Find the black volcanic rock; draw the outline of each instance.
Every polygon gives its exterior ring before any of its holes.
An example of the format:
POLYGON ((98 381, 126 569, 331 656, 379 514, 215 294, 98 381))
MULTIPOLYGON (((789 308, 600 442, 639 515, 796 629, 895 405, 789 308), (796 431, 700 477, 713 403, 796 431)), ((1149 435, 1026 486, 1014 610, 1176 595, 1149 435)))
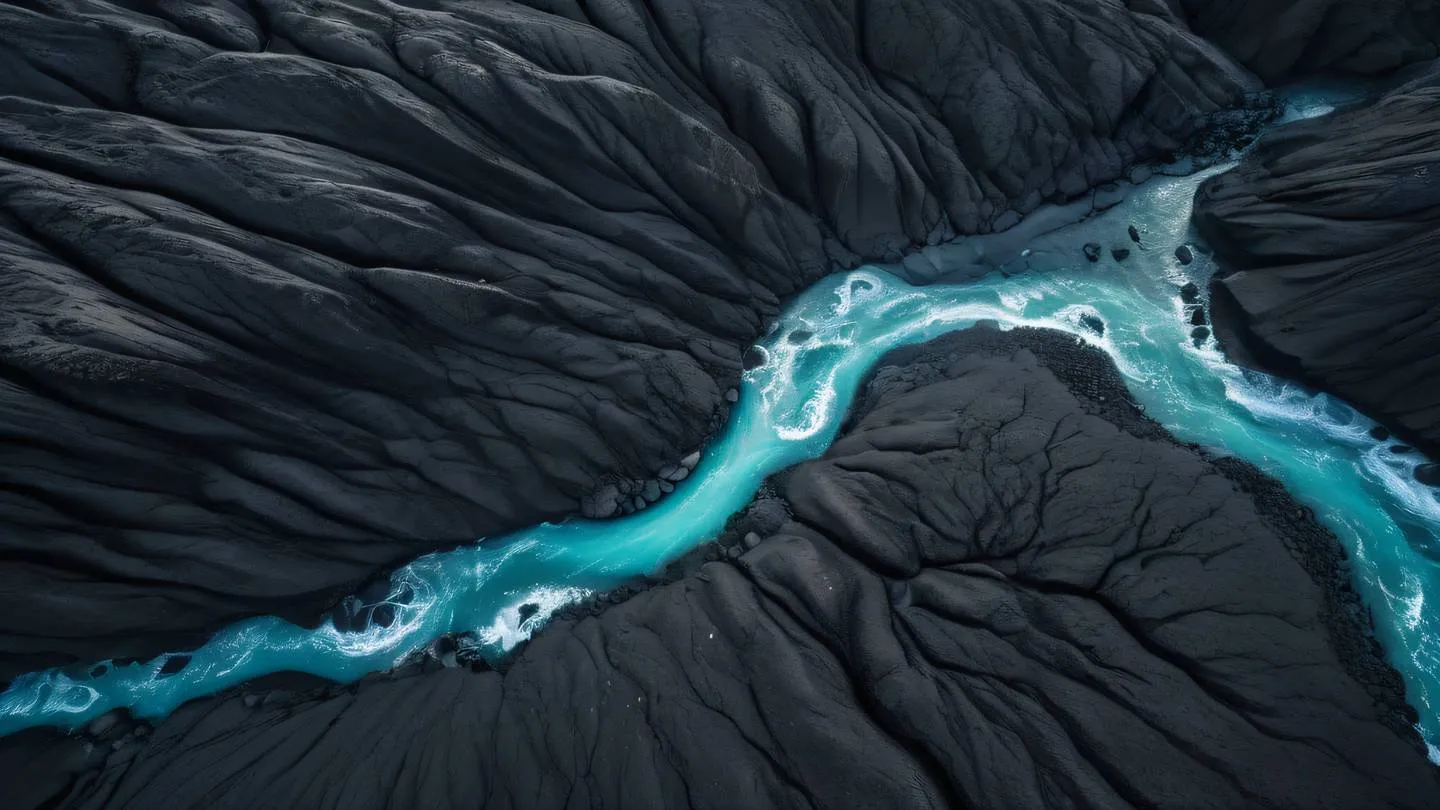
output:
POLYGON ((1433 457, 1440 457, 1440 278, 1435 257, 1440 254, 1440 83, 1440 69, 1369 106, 1287 126, 1263 138, 1235 169, 1204 182, 1196 195, 1195 224, 1231 271, 1213 284, 1211 318, 1225 345, 1248 361, 1339 395, 1433 457))
POLYGON ((977 329, 890 354, 869 383, 843 434, 824 458, 797 468, 783 486, 794 518, 745 553, 632 597, 591 617, 556 621, 499 672, 451 668, 372 678, 355 687, 268 693, 263 703, 239 693, 186 705, 141 741, 115 749, 33 730, 0 742, 0 769, 20 808, 169 808, 596 807, 941 807, 1434 808, 1440 795, 1397 680, 1366 633, 1335 540, 1276 485, 1235 460, 1208 461, 1142 417, 1104 355, 1057 332, 977 329))
POLYGON ((1165 0, 1166 5, 1180 10, 1196 32, 1218 44, 1267 81, 1276 83, 1299 76, 1318 74, 1380 75, 1410 63, 1440 57, 1440 5, 1430 0, 1165 0))
POLYGON ((1241 101, 1257 82, 1174 18, 1097 0, 894 0, 840 5, 797 0, 434 2, 405 5, 366 0, 151 3, 75 1, 0 5, 0 408, 7 457, 0 467, 0 588, 27 607, 0 613, 0 679, 43 665, 188 647, 237 616, 269 612, 308 622, 374 572, 423 552, 576 513, 582 500, 611 480, 646 480, 699 446, 720 420, 747 346, 788 296, 834 267, 1005 224, 1048 199, 1075 195, 1190 141, 1211 113, 1241 101))

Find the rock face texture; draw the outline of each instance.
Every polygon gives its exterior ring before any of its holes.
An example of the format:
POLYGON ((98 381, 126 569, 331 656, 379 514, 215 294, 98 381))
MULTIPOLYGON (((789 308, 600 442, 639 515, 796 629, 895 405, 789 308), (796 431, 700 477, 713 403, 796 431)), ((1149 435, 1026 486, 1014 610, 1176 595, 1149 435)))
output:
POLYGON ((1188 140, 1210 112, 1238 103, 1256 82, 1166 10, 1139 13, 1107 0, 976 0, 816 3, 805 0, 421 2, 306 0, 123 3, 62 0, 0 5, 0 417, 7 455, 0 469, 0 592, 21 595, 28 609, 0 613, 0 680, 43 665, 187 647, 238 615, 270 612, 305 621, 378 569, 427 551, 578 512, 614 508, 592 493, 673 469, 717 425, 747 346, 786 297, 838 264, 898 256, 906 246, 1006 225, 1044 200, 1079 193, 1188 140))
POLYGON ((1215 326, 1226 345, 1260 366, 1338 394, 1436 458, 1440 453, 1440 233, 1440 69, 1394 91, 1369 106, 1289 126, 1264 137, 1237 168, 1207 181, 1197 192, 1194 222, 1232 272, 1212 284, 1215 326))
POLYGON ((1380 75, 1410 63, 1440 57, 1440 3, 1433 0, 1165 0, 1173 7, 1178 5, 1196 32, 1219 45, 1269 83, 1316 74, 1380 75))
POLYGON ((116 722, 90 739, 33 731, 0 742, 0 775, 21 788, 15 807, 101 808, 664 807, 1114 807, 1433 808, 1440 788, 1411 727, 1395 673, 1376 655, 1337 557, 1338 544, 1273 483, 1235 462, 1213 462, 1174 441, 1136 410, 1105 356, 1059 333, 976 329, 891 355, 874 376, 842 436, 824 458, 797 468, 777 485, 794 514, 778 531, 739 554, 590 617, 555 622, 500 672, 462 669, 374 678, 356 687, 241 694, 190 704, 152 730, 116 722))
MULTIPOLYGON (((384 567, 427 551, 571 514, 641 506, 693 466, 693 452, 722 418, 749 345, 788 296, 837 266, 898 258, 910 246, 1003 229, 1045 201, 1063 201, 1186 145, 1261 83, 1202 34, 1269 80, 1321 68, 1366 73, 1425 56, 1431 4, 1360 22, 1351 3, 1192 3, 1187 0, 419 0, 28 1, 0 5, 0 589, 14 609, 0 610, 0 676, 73 661, 181 650, 243 614, 271 613, 306 621, 384 567)), ((885 807, 1435 807, 1440 800, 1396 678, 1365 633, 1333 541, 1270 481, 1175 444, 1131 407, 1112 368, 1062 335, 974 331, 892 356, 831 453, 777 485, 791 512, 764 537, 748 532, 725 557, 595 615, 560 620, 501 671, 415 666, 350 687, 260 688, 192 704, 155 728, 107 717, 80 737, 35 730, 0 740, 0 781, 6 807, 885 807)))

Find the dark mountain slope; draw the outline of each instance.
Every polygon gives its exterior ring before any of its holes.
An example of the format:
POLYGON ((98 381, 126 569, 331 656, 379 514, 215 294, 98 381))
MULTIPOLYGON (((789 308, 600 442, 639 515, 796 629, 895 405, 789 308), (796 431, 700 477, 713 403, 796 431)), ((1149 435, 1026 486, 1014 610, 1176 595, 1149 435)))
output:
POLYGON ((906 246, 1006 225, 1044 200, 1077 194, 1191 138, 1211 112, 1240 102, 1255 81, 1165 12, 1137 13, 1107 0, 976 0, 819 3, 802 0, 511 3, 266 0, 203 3, 62 0, 0 5, 0 419, 6 464, 0 466, 0 590, 27 609, 0 614, 0 679, 42 665, 187 647, 236 616, 273 612, 303 621, 380 568, 429 550, 579 512, 606 515, 635 504, 627 488, 692 452, 723 416, 742 353, 785 298, 836 265, 899 255, 906 246))

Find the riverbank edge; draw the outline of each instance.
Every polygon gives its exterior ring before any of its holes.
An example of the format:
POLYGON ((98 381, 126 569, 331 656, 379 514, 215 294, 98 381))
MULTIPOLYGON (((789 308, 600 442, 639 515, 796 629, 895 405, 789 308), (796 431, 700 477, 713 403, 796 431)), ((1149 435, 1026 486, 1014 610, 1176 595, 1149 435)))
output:
MULTIPOLYGON (((843 433, 867 414, 904 370, 914 370, 953 357, 958 348, 975 355, 1009 355, 1025 349, 1073 395, 1085 411, 1140 439, 1163 442, 1196 453, 1252 500, 1260 517, 1318 586, 1328 640, 1348 675, 1361 684, 1376 702, 1376 720, 1425 757, 1427 749, 1415 725, 1419 715, 1405 700, 1405 682, 1387 660, 1359 596, 1351 584, 1348 556, 1338 538, 1276 480, 1245 461, 1179 439, 1143 412, 1108 354, 1062 331, 1027 327, 1003 330, 992 324, 982 324, 885 353, 866 374, 841 427, 843 433)), ((794 468, 770 476, 748 506, 734 515, 717 538, 693 548, 652 577, 638 579, 564 608, 536 633, 558 632, 565 623, 584 621, 646 590, 704 574, 706 566, 728 564, 762 542, 789 517, 789 507, 782 494, 794 468)), ((523 643, 493 667, 482 660, 442 660, 433 647, 390 671, 372 674, 347 685, 297 673, 275 673, 200 700, 215 702, 238 699, 249 709, 265 711, 364 689, 376 683, 426 675, 448 667, 504 671, 525 652, 523 643)), ((70 779, 103 767, 110 751, 143 744, 154 726, 120 709, 92 722, 86 731, 68 735, 53 729, 29 729, 6 741, 12 744, 59 747, 71 759, 70 779)), ((913 377, 903 384, 919 386, 930 381, 913 377)))
MULTIPOLYGON (((1283 350, 1262 338, 1254 329, 1245 307, 1224 281, 1235 274, 1255 270, 1234 261, 1237 249, 1219 223, 1204 215, 1206 186, 1202 183, 1196 190, 1193 204, 1192 227, 1200 242, 1211 250, 1216 269, 1206 286, 1213 332, 1222 354, 1235 365, 1300 383, 1313 390, 1342 395, 1308 372, 1302 359, 1283 350)), ((1409 65, 1386 77, 1366 82, 1366 91, 1357 98, 1337 106, 1326 117, 1360 114, 1392 94, 1418 86, 1431 74, 1440 75, 1440 59, 1409 65)), ((1382 413, 1371 413, 1367 409, 1366 414, 1396 438, 1417 449, 1430 460, 1440 462, 1440 444, 1382 413)), ((1237 169, 1239 163, 1210 179, 1216 180, 1237 169)), ((1262 130, 1251 142, 1265 138, 1262 130)), ((1363 256, 1354 256, 1351 260, 1359 261, 1363 256)))
MULTIPOLYGON (((1228 160, 1259 138, 1286 111, 1282 93, 1271 88, 1248 94, 1240 105, 1203 116, 1203 122, 1186 140, 1173 149, 1159 151, 1154 157, 1128 165, 1114 178, 1097 184, 1085 193, 1093 195, 1139 172, 1146 178, 1177 173, 1189 174, 1228 160)), ((700 442, 692 448, 675 448, 676 465, 685 465, 682 459, 700 457, 723 435, 738 397, 730 395, 738 391, 739 378, 719 380, 721 393, 712 407, 710 418, 700 442)), ((1052 207, 1070 205, 1075 199, 1060 196, 1041 199, 1038 206, 1022 213, 1018 208, 997 212, 991 223, 1013 217, 1015 223, 1002 230, 958 236, 938 247, 962 244, 965 240, 1003 234, 1023 227, 1034 217, 1052 207)), ((289 616, 283 618, 305 627, 315 627, 327 620, 333 608, 353 592, 336 592, 323 612, 301 621, 289 616)), ((780 318, 778 314, 762 322, 760 333, 753 338, 746 351, 772 332, 780 318)), ((373 581, 387 579, 393 572, 414 559, 410 559, 379 569, 361 588, 373 581)), ((601 476, 595 483, 596 489, 615 485, 624 478, 618 471, 601 476)), ((931 246, 916 242, 903 251, 897 265, 931 246)), ((835 265, 829 275, 847 272, 874 261, 862 259, 859 263, 835 265)), ((695 562, 694 557, 709 544, 701 544, 672 563, 695 562)), ((1041 236, 1074 224, 1068 220, 1035 235, 1041 236)), ((1084 244, 1075 244, 1077 266, 1084 261, 1084 244)), ((468 544, 434 548, 429 553, 443 553, 468 544)), ((1082 220, 1104 213, 1109 205, 1090 211, 1082 220)), ((626 481, 637 488, 649 482, 642 478, 626 481)), ((792 302, 794 296, 781 300, 780 313, 792 302)), ((585 518, 582 505, 571 517, 585 518)), ((741 542, 737 537, 722 547, 729 548, 741 542)), ((762 493, 775 494, 768 481, 762 493)), ((741 537, 752 529, 736 529, 741 537)), ((946 283, 938 276, 929 283, 946 283)), ((725 532, 732 532, 733 517, 725 532)), ((663 475, 654 481, 668 480, 663 475)))
MULTIPOLYGON (((1157 151, 1154 156, 1125 167, 1116 181, 1141 169, 1148 174, 1163 174, 1185 161, 1193 171, 1225 159, 1252 143, 1285 109, 1279 92, 1267 88, 1247 95, 1239 105, 1206 115, 1190 137, 1173 149, 1157 151)), ((764 535, 783 506, 775 488, 783 473, 767 481, 749 507, 735 515, 717 540, 701 544, 675 560, 652 578, 639 578, 561 610, 556 619, 593 613, 649 588, 682 577, 704 563, 736 556, 744 551, 746 534, 764 535), (757 504, 768 517, 756 518, 757 504)), ((466 543, 439 546, 380 567, 353 590, 329 589, 299 610, 275 614, 302 627, 314 628, 330 620, 335 609, 348 597, 390 577, 396 571, 423 554, 441 553, 470 545, 466 543), (317 613, 307 608, 311 604, 324 604, 317 613)), ((203 699, 218 699, 236 690, 268 691, 277 687, 310 689, 329 686, 348 688, 382 676, 404 677, 412 667, 423 663, 418 655, 403 665, 342 685, 301 673, 273 673, 203 699)), ((702 440, 694 449, 678 448, 674 456, 702 454, 720 437, 728 424, 733 402, 723 394, 716 400, 702 440)), ((182 653, 197 648, 218 630, 240 617, 234 617, 212 628, 192 644, 175 644, 148 657, 136 656, 112 659, 119 664, 148 661, 163 655, 182 653)), ((1047 198, 1022 215, 1016 208, 998 212, 992 221, 1001 221, 1013 214, 1014 223, 1007 230, 1023 226, 1032 216, 1053 205, 1066 205, 1070 200, 1047 198)), ((779 316, 762 324, 762 331, 755 341, 769 333, 779 316)), ((903 252, 902 258, 923 250, 927 245, 916 243, 903 252)), ((837 264, 831 274, 854 269, 837 264)), ((975 235, 961 235, 952 240, 957 244, 975 235)), ((512 650, 506 661, 523 649, 523 644, 512 650)), ((597 485, 613 483, 613 476, 601 480, 597 485)), ((1083 246, 1075 245, 1078 263, 1083 246)), ((781 301, 781 312, 790 303, 788 299, 781 301)), ((475 661, 476 667, 489 668, 484 662, 475 661)), ((9 685, 0 679, 0 691, 9 685)), ((1095 193, 1105 184, 1090 189, 1095 193)), ((495 666, 504 669, 505 660, 495 666)), ((78 666, 94 662, 74 662, 78 666)))
MULTIPOLYGON (((1104 351, 1060 330, 1026 327, 1002 330, 988 323, 949 333, 923 343, 899 347, 884 354, 866 374, 839 431, 842 435, 876 406, 885 372, 936 362, 955 352, 949 344, 960 343, 967 351, 995 355, 1026 349, 1067 388, 1087 412, 1138 438, 1166 443, 1198 455, 1250 499, 1262 520, 1316 584, 1321 594, 1320 612, 1330 644, 1348 674, 1370 694, 1377 706, 1376 720, 1425 756, 1428 749, 1417 728, 1419 713, 1406 699, 1406 686, 1400 673, 1389 661, 1375 630, 1372 614, 1355 588, 1348 553, 1340 539, 1286 489, 1282 482, 1237 456, 1180 439, 1146 413, 1134 398, 1118 368, 1104 351)), ((557 613, 552 622, 595 616, 649 588, 662 586, 699 573, 703 565, 736 559, 766 537, 766 530, 782 523, 790 508, 783 495, 792 467, 769 477, 748 507, 734 515, 719 536, 692 549, 653 577, 596 594, 557 613)), ((521 644, 497 668, 502 670, 524 649, 521 644)))
MULTIPOLYGON (((1105 352, 1062 331, 1028 327, 1005 330, 984 324, 886 352, 866 374, 839 431, 843 434, 875 407, 887 369, 902 369, 939 360, 954 351, 949 344, 960 343, 968 351, 997 355, 1025 348, 1069 390, 1087 412, 1140 439, 1167 443, 1198 455, 1250 498, 1259 516, 1311 578, 1321 593, 1320 611, 1331 646, 1347 672, 1376 700, 1376 720, 1425 756, 1428 750, 1417 728, 1418 713, 1407 700, 1403 676, 1389 663, 1374 627, 1371 614, 1354 586, 1348 553, 1338 537, 1276 479, 1243 459, 1196 443, 1183 441, 1145 413, 1133 396, 1118 368, 1105 352)), ((756 534, 763 543, 767 528, 778 527, 790 510, 783 494, 793 467, 769 477, 748 507, 735 515, 716 539, 696 547, 651 578, 596 595, 561 611, 553 621, 596 615, 646 589, 696 575, 704 565, 739 558, 753 545, 746 535, 756 534)), ((523 650, 523 645, 512 652, 511 659, 523 650)))
MULTIPOLYGON (((1371 612, 1356 590, 1348 554, 1340 539, 1279 481, 1242 458, 1193 442, 1183 441, 1144 412, 1108 354, 1061 331, 1022 327, 994 333, 1009 336, 1009 342, 996 343, 996 350, 1026 349, 1070 391, 1085 411, 1142 440, 1161 441, 1198 455, 1252 501, 1257 513, 1320 590, 1320 614, 1330 643, 1347 674, 1368 692, 1378 709, 1376 720, 1425 756, 1428 750, 1417 726, 1421 716, 1406 698, 1404 677, 1392 666, 1376 633, 1371 612)), ((942 355, 945 341, 960 333, 950 333, 929 342, 899 348, 882 357, 867 376, 842 431, 874 405, 871 386, 882 368, 911 364, 942 355)))

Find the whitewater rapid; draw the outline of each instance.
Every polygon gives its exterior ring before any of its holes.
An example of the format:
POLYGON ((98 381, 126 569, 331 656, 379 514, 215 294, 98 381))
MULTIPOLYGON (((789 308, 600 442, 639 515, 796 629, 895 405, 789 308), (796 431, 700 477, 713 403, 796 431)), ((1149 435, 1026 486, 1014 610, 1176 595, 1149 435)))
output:
MULTIPOLYGON (((446 633, 474 631, 486 656, 498 657, 528 637, 562 606, 658 569, 687 550, 717 535, 731 515, 746 506, 767 476, 825 452, 866 372, 887 351, 982 321, 1062 330, 1107 352, 1123 374, 1137 402, 1177 437, 1243 458, 1278 479, 1340 537, 1389 659, 1402 674, 1432 753, 1440 741, 1440 654, 1431 642, 1439 636, 1440 499, 1412 476, 1419 454, 1395 454, 1367 433, 1374 423, 1331 397, 1232 366, 1208 337, 1195 338, 1180 291, 1189 282, 1204 290, 1213 267, 1201 251, 1185 266, 1173 252, 1189 238, 1190 209, 1195 187, 1220 167, 1182 177, 1159 176, 1135 188, 1124 201, 1100 215, 1036 239, 980 281, 958 285, 912 286, 885 268, 869 267, 826 278, 794 300, 762 343, 769 361, 745 373, 728 428, 706 451, 690 477, 654 506, 619 519, 546 524, 461 549, 422 557, 392 574, 386 623, 373 621, 362 632, 342 632, 329 623, 307 630, 273 617, 252 618, 226 628, 198 650, 122 666, 108 662, 23 675, 0 698, 0 735, 39 724, 73 728, 121 706, 144 718, 160 718, 185 702, 269 673, 298 670, 345 683, 394 666, 446 633), (1106 259, 1091 264, 1080 251, 1087 241, 1105 246, 1106 259), (1124 263, 1110 260, 1107 249, 1122 244, 1133 252, 1124 263), (1133 223, 1143 237, 1133 245, 1125 234, 1133 223)), ((1322 113, 1328 101, 1312 94, 1293 97, 1291 118, 1322 113)), ((937 248, 934 261, 944 264, 946 248, 937 248)))

